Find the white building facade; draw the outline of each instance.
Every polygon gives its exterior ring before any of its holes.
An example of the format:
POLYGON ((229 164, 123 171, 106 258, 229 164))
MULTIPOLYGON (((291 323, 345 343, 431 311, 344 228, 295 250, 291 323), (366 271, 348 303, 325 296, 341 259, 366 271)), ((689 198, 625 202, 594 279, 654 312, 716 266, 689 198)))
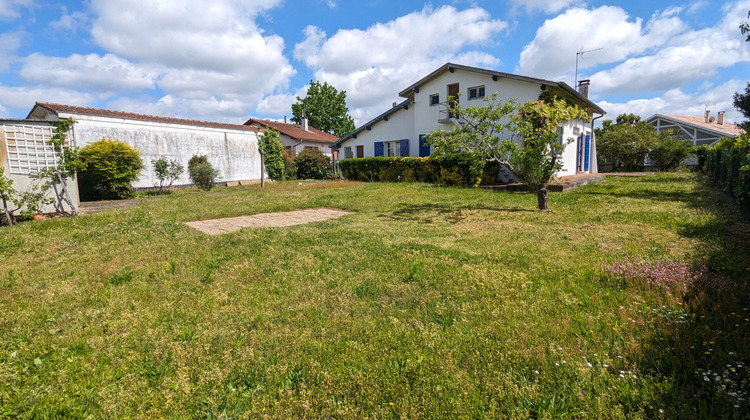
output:
MULTIPOLYGON (((71 118, 75 121, 68 138, 74 147, 82 147, 103 139, 108 139, 121 141, 140 151, 145 168, 133 184, 133 188, 149 188, 158 186, 159 182, 153 170, 152 161, 164 157, 169 160, 175 160, 186 169, 189 158, 195 155, 205 155, 218 172, 217 182, 248 181, 260 180, 261 174, 261 161, 257 142, 258 129, 250 126, 177 119, 57 104, 37 103, 26 119, 36 121, 54 121, 71 118)), ((193 184, 186 171, 174 182, 175 186, 193 184)))
MULTIPOLYGON (((497 92, 499 102, 506 102, 513 99, 522 103, 528 100, 536 101, 544 91, 551 91, 587 110, 592 117, 598 118, 606 114, 601 108, 563 82, 556 82, 449 63, 400 92, 399 96, 406 99, 362 126, 330 146, 339 150, 339 159, 381 156, 428 156, 432 150, 424 143, 423 136, 437 129, 450 130, 461 122, 451 116, 448 111, 447 98, 460 95, 458 100, 460 107, 485 106, 484 98, 497 92)), ((563 167, 557 176, 596 172, 595 140, 591 123, 583 121, 571 121, 561 126, 563 139, 575 139, 565 149, 562 156, 563 167)))

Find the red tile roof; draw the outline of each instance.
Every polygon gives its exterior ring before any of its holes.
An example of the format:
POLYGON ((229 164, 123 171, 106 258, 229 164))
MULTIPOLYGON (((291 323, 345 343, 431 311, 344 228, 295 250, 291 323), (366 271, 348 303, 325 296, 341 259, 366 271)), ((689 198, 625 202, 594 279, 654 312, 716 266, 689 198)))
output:
POLYGON ((744 133, 744 130, 740 127, 734 124, 729 123, 719 124, 716 121, 707 123, 704 117, 683 116, 673 115, 660 115, 663 117, 688 124, 696 127, 714 131, 732 137, 738 137, 744 133))
POLYGON ((245 124, 249 126, 253 124, 266 128, 271 128, 281 133, 286 135, 295 140, 305 140, 326 143, 333 143, 337 141, 338 137, 320 130, 310 127, 308 131, 303 130, 299 124, 284 123, 267 120, 263 120, 254 118, 250 118, 245 124))
MULTIPOLYGON (((118 111, 107 110, 84 107, 42 102, 37 102, 34 108, 40 107, 56 114, 62 113, 77 114, 108 117, 162 123, 198 126, 204 127, 226 129, 250 131, 258 131, 258 129, 250 126, 224 123, 193 120, 156 116, 118 111)), ((29 119, 34 110, 33 108, 26 119, 29 119)))

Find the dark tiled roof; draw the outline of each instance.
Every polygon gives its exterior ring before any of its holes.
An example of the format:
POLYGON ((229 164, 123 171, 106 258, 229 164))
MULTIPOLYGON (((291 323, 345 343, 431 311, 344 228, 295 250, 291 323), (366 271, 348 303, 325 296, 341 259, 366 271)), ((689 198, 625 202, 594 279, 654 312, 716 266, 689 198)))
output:
POLYGON ((308 131, 303 130, 299 124, 294 124, 278 122, 268 120, 264 120, 253 118, 249 118, 245 124, 249 126, 255 124, 267 128, 271 128, 296 140, 307 140, 326 143, 332 143, 337 141, 338 137, 312 127, 308 127, 308 131))
MULTIPOLYGON (((142 121, 197 126, 213 128, 252 131, 258 131, 257 128, 241 125, 224 123, 193 120, 156 116, 118 111, 107 110, 76 106, 41 102, 37 102, 34 108, 40 107, 56 114, 63 113, 77 114, 108 117, 142 121)), ((33 108, 26 119, 30 118, 34 110, 33 108)))

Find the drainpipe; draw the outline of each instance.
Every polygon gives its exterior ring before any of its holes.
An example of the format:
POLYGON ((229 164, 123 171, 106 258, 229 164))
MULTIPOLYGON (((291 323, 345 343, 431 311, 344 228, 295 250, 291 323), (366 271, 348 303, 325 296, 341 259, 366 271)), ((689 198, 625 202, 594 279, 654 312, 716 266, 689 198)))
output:
POLYGON ((596 146, 596 141, 594 127, 594 123, 597 119, 601 118, 605 115, 603 114, 599 116, 592 119, 591 126, 591 150, 589 160, 590 158, 590 169, 589 173, 598 173, 598 164, 596 146))

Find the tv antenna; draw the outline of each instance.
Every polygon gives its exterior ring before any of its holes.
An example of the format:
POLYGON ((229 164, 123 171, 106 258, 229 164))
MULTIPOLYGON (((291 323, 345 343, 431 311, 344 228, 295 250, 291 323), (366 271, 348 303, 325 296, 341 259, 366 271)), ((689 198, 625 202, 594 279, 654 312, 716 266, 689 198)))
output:
POLYGON ((600 50, 603 50, 603 48, 599 48, 587 50, 583 51, 583 46, 580 51, 576 52, 576 63, 575 76, 574 89, 577 89, 578 79, 578 70, 579 56, 582 60, 584 54, 600 50))

